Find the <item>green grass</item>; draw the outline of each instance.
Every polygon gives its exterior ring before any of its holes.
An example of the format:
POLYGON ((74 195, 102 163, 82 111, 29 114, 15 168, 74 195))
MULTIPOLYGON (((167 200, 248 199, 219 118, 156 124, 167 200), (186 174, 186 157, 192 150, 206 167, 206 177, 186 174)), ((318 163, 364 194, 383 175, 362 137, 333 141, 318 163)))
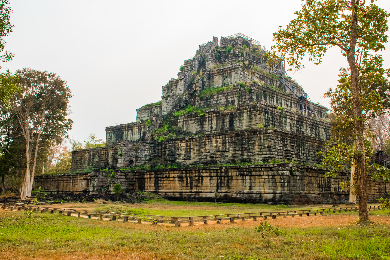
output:
POLYGON ((158 197, 155 199, 147 200, 143 203, 146 205, 140 205, 136 208, 123 205, 102 205, 95 208, 94 211, 112 212, 134 214, 142 216, 150 215, 154 215, 172 217, 180 217, 199 216, 223 214, 230 213, 230 214, 243 213, 248 213, 264 211, 275 211, 298 210, 301 208, 295 207, 289 207, 283 204, 279 205, 251 204, 227 203, 201 202, 169 201, 158 197), (177 209, 163 209, 165 206, 186 206, 186 209, 179 208, 177 209), (144 207, 148 205, 148 208, 144 207), (206 206, 209 209, 205 209, 206 206))
POLYGON ((62 216, 56 214, 42 213, 34 213, 29 217, 21 212, 12 212, 0 216, 0 252, 9 250, 19 252, 26 257, 37 257, 42 255, 59 254, 74 254, 74 252, 89 252, 98 254, 102 251, 119 252, 126 250, 151 253, 158 259, 223 259, 246 259, 390 259, 390 227, 383 225, 372 225, 363 227, 355 226, 336 228, 306 228, 280 229, 277 233, 270 229, 240 228, 234 225, 226 225, 219 228, 208 227, 190 230, 185 228, 166 227, 102 221, 62 216))
MULTIPOLYGON (((275 212, 279 211, 283 212, 288 211, 298 211, 303 209, 318 210, 325 208, 318 205, 312 206, 296 206, 279 204, 279 205, 254 204, 250 203, 243 204, 239 203, 225 203, 203 202, 172 201, 164 199, 158 196, 154 195, 154 198, 145 200, 142 204, 137 204, 137 207, 132 206, 118 205, 114 204, 110 205, 102 205, 95 208, 94 211, 112 212, 134 214, 142 216, 151 215, 173 217, 183 217, 212 215, 223 214, 251 213, 268 212, 275 212), (173 208, 170 206, 177 206, 177 208, 173 208)), ((390 210, 375 210, 370 211, 370 215, 386 216, 390 214, 390 210)), ((345 212, 344 209, 341 213, 337 210, 335 213, 331 212, 330 213, 326 212, 325 215, 341 215, 339 214, 358 215, 358 212, 353 211, 345 212)), ((334 209, 340 209, 337 207, 334 209)))

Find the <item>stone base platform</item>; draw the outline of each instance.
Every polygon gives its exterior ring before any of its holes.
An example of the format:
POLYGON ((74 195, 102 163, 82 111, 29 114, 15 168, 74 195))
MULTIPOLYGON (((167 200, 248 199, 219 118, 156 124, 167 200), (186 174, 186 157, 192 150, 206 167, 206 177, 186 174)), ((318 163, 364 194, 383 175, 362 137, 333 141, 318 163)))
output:
MULTIPOLYGON (((126 192, 142 191, 155 193, 169 199, 178 200, 201 201, 240 202, 279 204, 313 204, 321 203, 328 204, 347 203, 349 196, 348 191, 342 190, 339 183, 349 181, 349 173, 344 173, 335 178, 324 178, 325 169, 306 166, 297 166, 285 163, 283 164, 274 164, 247 166, 196 167, 165 169, 132 172, 127 170, 115 171, 96 171, 88 173, 36 176, 34 183, 35 189, 40 187, 45 190, 57 193, 78 193, 82 192, 93 193, 99 193, 112 192, 112 188, 115 183, 120 183, 126 192)), ((378 198, 386 196, 386 192, 390 191, 390 183, 386 188, 384 183, 379 181, 374 182, 370 179, 367 186, 370 202, 375 202, 378 198)))

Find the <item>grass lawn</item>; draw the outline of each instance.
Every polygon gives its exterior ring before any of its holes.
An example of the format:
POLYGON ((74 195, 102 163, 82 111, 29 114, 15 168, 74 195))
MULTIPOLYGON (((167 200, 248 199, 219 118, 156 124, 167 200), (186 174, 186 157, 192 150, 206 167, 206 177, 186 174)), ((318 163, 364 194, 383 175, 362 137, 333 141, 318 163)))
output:
MULTIPOLYGON (((388 211, 371 211, 373 224, 362 227, 355 224, 357 217, 356 213, 337 213, 336 215, 295 218, 279 218, 269 221, 271 227, 260 221, 248 221, 229 224, 197 225, 193 227, 177 227, 104 221, 63 216, 57 214, 12 212, 0 211, 0 259, 168 259, 390 259, 390 219, 387 215, 388 211)), ((136 211, 145 215, 150 214, 170 216, 192 216, 208 214, 295 210, 299 207, 250 204, 228 204, 149 201, 149 203, 137 204, 118 204, 76 203, 71 206, 92 211, 98 210, 136 211)), ((318 205, 310 208, 324 208, 318 205)))

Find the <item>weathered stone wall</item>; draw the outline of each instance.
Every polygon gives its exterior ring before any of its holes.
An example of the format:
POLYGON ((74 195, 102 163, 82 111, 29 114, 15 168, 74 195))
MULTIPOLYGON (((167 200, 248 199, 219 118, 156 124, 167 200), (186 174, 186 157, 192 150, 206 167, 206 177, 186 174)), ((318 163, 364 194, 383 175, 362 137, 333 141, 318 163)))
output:
POLYGON ((122 141, 117 143, 115 147, 105 148, 100 147, 98 148, 78 150, 72 151, 72 159, 71 172, 83 172, 102 169, 116 169, 127 168, 144 164, 151 160, 153 155, 155 155, 155 142, 136 142, 122 141))
POLYGON ((219 92, 210 96, 196 97, 195 102, 195 107, 210 108, 215 108, 233 106, 239 107, 243 106, 247 106, 255 103, 279 107, 316 118, 327 118, 327 108, 320 105, 309 102, 308 103, 300 101, 296 96, 266 87, 259 84, 254 83, 247 87, 240 87, 237 84, 232 90, 219 92), (310 104, 310 112, 305 106, 310 104))
POLYGON ((273 159, 300 161, 306 163, 320 163, 320 157, 316 154, 323 149, 324 141, 330 137, 329 124, 321 120, 288 111, 283 111, 270 106, 254 105, 233 111, 210 110, 200 117, 196 114, 183 115, 178 118, 178 127, 192 136, 164 141, 160 143, 152 139, 151 132, 157 126, 150 126, 131 124, 118 126, 107 129, 107 148, 100 148, 85 150, 77 150, 72 152, 72 172, 108 168, 126 168, 143 164, 157 157, 160 161, 172 164, 176 163, 185 165, 196 164, 236 163, 244 161, 250 162, 261 161, 266 162, 273 159), (140 141, 135 140, 140 137, 140 141))
POLYGON ((159 105, 152 105, 143 107, 136 110, 137 112, 137 117, 136 121, 139 122, 143 120, 148 120, 154 117, 160 117, 162 114, 162 106, 161 104, 159 105))
POLYGON ((343 203, 348 201, 348 193, 339 187, 340 182, 347 180, 347 175, 343 175, 336 178, 323 178, 324 171, 307 167, 299 168, 292 170, 291 165, 259 165, 261 166, 239 167, 196 168, 161 170, 151 171, 144 174, 135 175, 136 190, 143 190, 157 193, 167 198, 176 199, 209 200, 214 198, 217 192, 220 200, 233 202, 234 201, 265 203, 318 203, 343 203))
MULTIPOLYGON (((241 106, 232 110, 223 110, 234 102, 238 95, 226 93, 212 98, 205 98, 201 101, 204 106, 217 102, 221 105, 222 109, 217 108, 206 111, 204 116, 199 116, 195 113, 191 114, 185 114, 179 117, 178 127, 193 134, 203 133, 203 134, 229 131, 253 129, 259 128, 260 123, 264 127, 272 127, 289 132, 310 135, 322 139, 328 138, 330 133, 330 123, 318 119, 314 116, 306 116, 288 109, 278 109, 278 106, 266 104, 261 101, 255 105, 256 99, 250 96, 243 95, 242 98, 252 98, 252 105, 248 106, 241 106), (214 101, 219 99, 225 101, 214 101)), ((119 142, 124 140, 131 141, 153 141, 152 133, 159 125, 157 120, 151 120, 149 127, 145 122, 125 124, 106 128, 106 144, 108 148, 114 146, 119 142)), ((279 102, 279 98, 275 99, 279 102)))
MULTIPOLYGON (((260 165, 244 167, 231 166, 225 167, 180 168, 133 172, 125 171, 115 171, 113 175, 111 171, 96 171, 88 174, 58 175, 50 175, 36 176, 34 183, 34 189, 41 188, 59 193, 70 192, 111 193, 114 183, 120 183, 126 192, 143 191, 153 192, 170 199, 193 200, 214 200, 217 192, 218 201, 236 202, 234 201, 248 202, 296 204, 321 203, 344 203, 348 201, 348 193, 340 188, 340 182, 348 181, 350 175, 346 173, 342 174, 335 178, 324 178, 324 169, 303 166, 297 167, 290 164, 280 164, 278 165, 260 165)), ((376 202, 378 198, 386 196, 390 189, 390 184, 372 180, 368 177, 368 198, 370 202, 376 202)))
POLYGON ((131 173, 116 171, 117 172, 105 171, 95 171, 90 173, 63 174, 61 175, 43 175, 34 177, 33 189, 38 189, 40 186, 43 190, 55 193, 90 193, 94 194, 99 193, 113 192, 113 184, 120 183, 125 192, 133 192, 135 186, 134 181, 134 177, 131 173))
POLYGON ((77 174, 52 175, 35 176, 33 185, 33 189, 37 189, 41 186, 41 189, 55 193, 60 192, 72 192, 76 193, 89 192, 91 191, 91 175, 88 173, 81 173, 77 174))
POLYGON ((262 128, 272 128, 295 134, 301 134, 317 138, 321 140, 327 140, 330 136, 330 123, 324 121, 287 110, 282 110, 274 106, 259 104, 230 110, 214 109, 205 112, 204 116, 199 116, 195 113, 183 115, 179 117, 177 126, 183 130, 192 134, 201 134, 218 133, 222 132, 248 130, 262 128))
MULTIPOLYGON (((232 110, 214 109, 206 111, 202 117, 196 113, 184 114, 178 117, 176 126, 188 135, 184 138, 171 139, 160 143, 154 140, 152 134, 160 125, 157 120, 151 120, 148 126, 145 122, 115 126, 106 128, 107 138, 107 148, 73 151, 72 171, 84 171, 90 169, 119 168, 126 168, 143 164, 157 157, 161 162, 184 164, 182 165, 209 163, 231 163, 245 161, 251 162, 256 161, 268 161, 273 159, 302 161, 308 163, 320 163, 317 152, 322 150, 324 141, 330 138, 330 124, 313 116, 306 116, 288 109, 280 109, 276 106, 268 105, 263 103, 241 106, 232 110)), ((214 99, 222 99, 223 93, 215 97, 203 102, 214 102, 214 99)), ((226 98, 233 97, 235 95, 227 95, 226 98)))
POLYGON ((170 140, 156 144, 156 153, 162 161, 168 164, 194 165, 201 164, 226 164, 230 163, 234 164, 242 162, 268 162, 274 159, 282 161, 287 160, 291 162, 292 160, 310 164, 319 163, 321 158, 316 154, 323 149, 324 142, 310 136, 293 134, 281 131, 264 129, 254 129, 254 130, 227 132, 223 134, 211 134, 198 137, 194 137, 170 140))
POLYGON ((100 169, 104 169, 117 164, 118 157, 117 154, 117 148, 113 147, 109 148, 105 147, 98 147, 100 148, 88 149, 78 150, 72 151, 72 159, 71 172, 90 171, 100 169))
POLYGON ((106 146, 109 147, 115 146, 118 142, 123 141, 148 141, 152 140, 151 135, 152 131, 157 127, 153 125, 156 121, 152 121, 151 126, 147 126, 146 122, 141 122, 125 124, 118 125, 116 126, 106 127, 106 146))

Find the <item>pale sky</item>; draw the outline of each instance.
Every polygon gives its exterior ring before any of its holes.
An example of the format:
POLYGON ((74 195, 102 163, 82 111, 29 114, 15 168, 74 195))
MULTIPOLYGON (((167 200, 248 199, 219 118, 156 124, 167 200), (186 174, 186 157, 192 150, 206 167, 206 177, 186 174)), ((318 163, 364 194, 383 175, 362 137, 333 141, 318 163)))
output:
MULTIPOLYGON (((2 70, 9 69, 13 72, 19 69, 29 67, 36 70, 54 72, 66 81, 72 92, 73 96, 70 103, 72 112, 70 116, 75 123, 69 135, 79 141, 85 140, 90 133, 94 133, 100 138, 105 139, 105 127, 136 121, 136 109, 145 104, 160 101, 162 88, 171 78, 176 78, 183 61, 193 57, 199 45, 212 40, 213 36, 229 36, 239 32, 257 40, 269 50, 272 45, 272 33, 277 31, 279 26, 285 26, 295 17, 294 12, 300 9, 301 0, 216 1, 216 0, 181 1, 159 0, 155 1, 105 0, 9 0, 12 9, 11 22, 15 26, 12 33, 6 39, 6 50, 13 52, 15 56, 11 62, 1 64, 2 70)), ((316 66, 306 62, 306 69, 295 73, 289 73, 307 92, 311 100, 329 106, 323 95, 329 87, 336 87, 339 68, 348 65, 338 50, 334 49, 328 52, 322 65, 316 66)), ((386 44, 387 50, 383 52, 386 68, 390 67, 390 44, 386 44)), ((378 0, 376 4, 390 12, 390 0, 378 0)))

